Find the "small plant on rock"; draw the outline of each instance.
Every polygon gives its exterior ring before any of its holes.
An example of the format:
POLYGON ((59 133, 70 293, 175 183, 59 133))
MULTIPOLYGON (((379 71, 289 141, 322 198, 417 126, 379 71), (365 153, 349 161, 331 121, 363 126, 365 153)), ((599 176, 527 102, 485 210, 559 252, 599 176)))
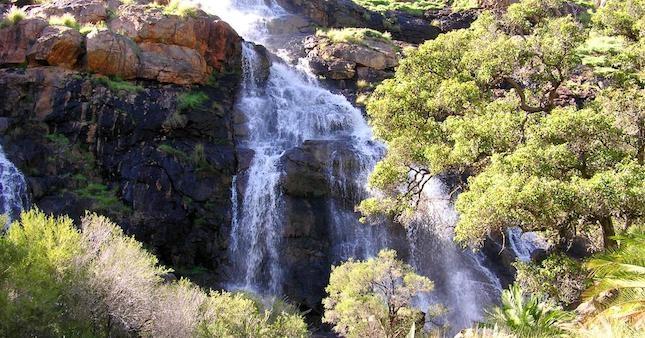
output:
POLYGON ((8 27, 14 25, 23 20, 27 18, 27 13, 21 8, 14 6, 13 5, 6 13, 4 19, 0 21, 0 28, 3 28, 8 27))
POLYGON ((66 13, 61 16, 54 16, 50 17, 49 22, 50 25, 57 26, 65 26, 73 29, 80 30, 81 26, 73 15, 69 13, 66 13))

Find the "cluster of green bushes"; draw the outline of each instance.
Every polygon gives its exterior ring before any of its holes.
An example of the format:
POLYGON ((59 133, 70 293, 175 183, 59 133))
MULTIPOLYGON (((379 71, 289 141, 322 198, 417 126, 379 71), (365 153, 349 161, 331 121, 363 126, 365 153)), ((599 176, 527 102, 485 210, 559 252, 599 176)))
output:
POLYGON ((159 264, 156 258, 145 250, 139 242, 123 234, 121 229, 104 217, 88 213, 82 220, 79 231, 68 217, 49 217, 36 209, 23 213, 19 221, 14 222, 6 235, 0 237, 0 336, 12 337, 23 336, 56 336, 87 337, 127 336, 180 337, 303 337, 307 335, 307 328, 300 314, 292 307, 277 301, 268 306, 249 295, 214 291, 206 292, 186 280, 173 281, 168 278, 170 271, 159 264))
POLYGON ((411 0, 407 1, 395 0, 352 0, 356 3, 368 9, 381 12, 390 11, 402 11, 416 15, 420 15, 429 10, 443 9, 450 6, 453 10, 461 10, 473 8, 478 8, 478 0, 411 0))

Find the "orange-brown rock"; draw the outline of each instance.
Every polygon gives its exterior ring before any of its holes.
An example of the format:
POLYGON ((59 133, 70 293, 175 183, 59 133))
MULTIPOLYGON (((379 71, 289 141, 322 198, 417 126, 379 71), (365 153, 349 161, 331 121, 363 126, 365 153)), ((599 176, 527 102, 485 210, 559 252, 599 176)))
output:
POLYGON ((25 19, 13 25, 0 30, 0 65, 5 64, 21 64, 26 62, 26 58, 29 48, 36 42, 44 28, 48 25, 46 21, 39 18, 33 19, 25 19))
POLYGON ((71 69, 75 67, 79 57, 82 53, 82 48, 83 36, 76 30, 68 27, 60 26, 49 26, 44 29, 41 35, 33 46, 29 50, 27 57, 31 63, 65 67, 71 69))
POLYGON ((94 31, 87 36, 87 66, 90 71, 106 75, 118 76, 123 79, 133 79, 137 77, 140 63, 139 58, 139 48, 133 41, 126 37, 106 30, 94 31))
POLYGON ((211 22, 210 31, 208 38, 208 45, 205 57, 207 63, 216 69, 221 70, 224 68, 228 68, 232 69, 239 68, 241 60, 241 47, 242 39, 229 24, 221 20, 215 20, 211 22))
POLYGON ((139 44, 141 49, 140 60, 139 78, 150 79, 165 83, 185 84, 206 83, 210 75, 209 68, 205 60, 196 50, 176 45, 169 45, 158 43, 146 43, 139 44))
POLYGON ((139 5, 121 7, 121 15, 109 23, 111 30, 118 32, 130 38, 138 43, 147 42, 151 42, 175 45, 196 49, 203 54, 205 50, 210 29, 210 19, 205 13, 201 12, 195 17, 182 17, 174 15, 165 15, 160 8, 150 8, 139 5))
POLYGON ((34 7, 30 13, 34 16, 39 15, 44 17, 59 16, 68 13, 73 15, 79 23, 96 23, 100 21, 107 21, 109 14, 108 10, 111 6, 113 10, 118 3, 114 1, 96 0, 50 0, 37 7, 34 7))

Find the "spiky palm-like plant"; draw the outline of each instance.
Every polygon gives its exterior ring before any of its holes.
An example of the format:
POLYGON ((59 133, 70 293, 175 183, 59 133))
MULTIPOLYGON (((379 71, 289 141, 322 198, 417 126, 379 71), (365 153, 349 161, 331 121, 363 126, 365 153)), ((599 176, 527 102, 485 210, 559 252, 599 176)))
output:
POLYGON ((596 318, 613 319, 625 319, 635 321, 645 321, 645 226, 635 227, 630 233, 614 237, 620 244, 618 248, 597 255, 585 263, 585 267, 590 269, 595 284, 582 293, 585 301, 593 301, 595 306, 598 311, 592 320, 596 318))
POLYGON ((562 326, 571 318, 570 314, 548 303, 544 302, 538 297, 534 295, 525 297, 520 287, 516 283, 508 289, 502 292, 501 299, 501 306, 494 308, 489 314, 489 324, 494 325, 519 337, 556 337, 566 334, 562 326))

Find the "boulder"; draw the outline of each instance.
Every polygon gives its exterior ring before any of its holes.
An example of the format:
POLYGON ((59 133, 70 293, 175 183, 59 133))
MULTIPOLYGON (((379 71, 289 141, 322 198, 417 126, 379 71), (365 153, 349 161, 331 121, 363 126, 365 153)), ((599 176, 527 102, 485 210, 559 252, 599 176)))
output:
POLYGON ((157 43, 141 43, 139 46, 141 50, 140 57, 140 66, 138 74, 138 78, 156 80, 163 83, 171 83, 184 85, 197 83, 202 84, 206 83, 210 75, 209 68, 205 60, 196 50, 176 45, 169 45, 157 43))
POLYGON ((102 21, 107 21, 109 16, 109 5, 113 11, 118 4, 113 1, 97 0, 55 0, 44 2, 41 6, 35 7, 31 12, 33 16, 38 15, 46 17, 56 16, 60 16, 64 14, 69 13, 73 15, 79 23, 96 23, 102 21))
POLYGON ((38 39, 41 33, 48 25, 46 21, 40 18, 24 19, 14 25, 0 29, 0 65, 11 64, 22 64, 26 62, 29 49, 38 39))
POLYGON ((208 37, 207 49, 204 57, 209 65, 220 71, 227 69, 238 69, 241 65, 242 39, 229 24, 221 20, 215 20, 211 22, 208 37))
POLYGON ((76 30, 68 27, 60 26, 49 26, 43 30, 41 35, 33 46, 29 50, 27 57, 31 63, 59 66, 71 69, 75 67, 82 52, 83 36, 76 30))
POLYGON ((109 25, 111 30, 119 33, 130 38, 137 43, 150 42, 182 46, 198 50, 202 55, 206 49, 211 20, 207 15, 203 13, 196 17, 189 16, 185 17, 164 14, 161 8, 151 8, 141 5, 128 5, 120 7, 121 13, 118 18, 110 21, 109 25))
POLYGON ((90 71, 111 76, 117 76, 123 79, 133 79, 137 77, 140 63, 139 48, 132 40, 126 37, 106 30, 94 31, 87 36, 87 66, 90 71))

